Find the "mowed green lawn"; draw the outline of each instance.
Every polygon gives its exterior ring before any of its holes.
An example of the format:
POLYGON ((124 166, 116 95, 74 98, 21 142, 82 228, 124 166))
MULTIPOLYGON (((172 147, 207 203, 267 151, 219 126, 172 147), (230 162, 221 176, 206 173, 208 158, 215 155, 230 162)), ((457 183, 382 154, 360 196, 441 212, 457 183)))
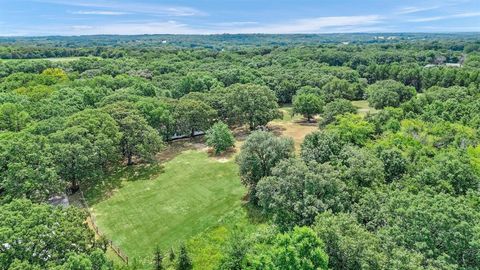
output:
POLYGON ((165 163, 161 173, 154 179, 127 181, 109 198, 91 206, 96 217, 97 224, 104 233, 130 257, 150 258, 156 244, 165 250, 182 242, 218 224, 222 217, 241 207, 241 199, 245 191, 239 180, 237 166, 233 160, 222 162, 208 156, 207 152, 196 150, 188 150, 180 154, 173 159, 165 163))
POLYGON ((358 112, 357 113, 362 116, 364 116, 368 114, 369 113, 374 114, 378 112, 379 111, 374 108, 369 106, 369 102, 366 100, 359 100, 355 101, 352 101, 353 106, 355 106, 358 110, 358 112))

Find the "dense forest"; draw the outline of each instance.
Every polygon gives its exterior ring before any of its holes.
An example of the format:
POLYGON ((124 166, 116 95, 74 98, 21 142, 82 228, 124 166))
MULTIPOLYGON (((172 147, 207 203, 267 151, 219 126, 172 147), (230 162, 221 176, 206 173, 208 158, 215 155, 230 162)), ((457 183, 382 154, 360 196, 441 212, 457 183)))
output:
MULTIPOLYGON (((328 35, 97 36, 24 38, 0 38, 0 209, 0 269, 69 269, 231 269, 380 269, 471 270, 480 268, 480 42, 477 34, 334 34, 328 35), (139 240, 111 234, 109 227, 124 225, 107 223, 98 216, 100 228, 108 232, 101 236, 92 229, 89 209, 73 203, 68 206, 52 206, 51 198, 66 195, 72 203, 81 193, 95 209, 99 192, 105 205, 109 196, 116 196, 110 182, 120 171, 135 168, 137 178, 166 162, 161 156, 173 151, 176 141, 203 142, 213 150, 212 157, 233 151, 232 164, 219 178, 232 174, 245 187, 235 203, 248 217, 245 222, 233 218, 224 238, 216 240, 211 230, 202 230, 202 247, 172 234, 157 237, 176 240, 145 247, 146 253, 131 253, 128 243, 139 240), (268 123, 296 116, 301 124, 315 127, 298 144, 287 136, 280 136, 268 123), (109 239, 117 240, 130 258, 128 263, 119 260, 111 250, 109 239), (367 101, 368 109, 364 114, 354 104, 367 101)), ((151 233, 143 236, 148 239, 158 234, 154 216, 143 216, 142 223, 150 222, 151 233)), ((202 168, 205 175, 191 175, 192 180, 199 178, 211 179, 209 163, 202 168)), ((198 199, 230 193, 220 187, 198 199)), ((168 195, 173 198, 196 195, 177 190, 168 195)), ((135 197, 149 191, 136 189, 135 197)), ((167 174, 170 164, 158 170, 167 174)), ((189 220, 192 227, 203 219, 189 220)), ((209 216, 210 208, 200 215, 209 216)))

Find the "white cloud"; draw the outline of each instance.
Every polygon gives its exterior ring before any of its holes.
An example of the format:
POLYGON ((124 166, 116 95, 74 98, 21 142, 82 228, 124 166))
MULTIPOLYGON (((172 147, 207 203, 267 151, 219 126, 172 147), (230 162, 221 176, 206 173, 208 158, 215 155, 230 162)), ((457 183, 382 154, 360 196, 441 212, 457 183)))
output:
POLYGON ((72 14, 87 15, 100 15, 115 16, 131 14, 127 12, 111 11, 93 10, 90 11, 78 11, 72 12, 72 14))
POLYGON ((458 18, 478 17, 480 16, 480 12, 464 12, 466 13, 450 14, 452 15, 436 16, 428 17, 418 18, 407 20, 410 22, 428 22, 442 20, 458 18))
POLYGON ((65 34, 82 35, 109 34, 110 35, 127 35, 150 34, 198 34, 202 33, 196 30, 189 27, 185 24, 179 23, 175 21, 168 21, 164 22, 158 22, 136 23, 121 23, 98 25, 79 25, 75 26, 68 30, 67 30, 65 34))
POLYGON ((260 23, 253 21, 235 21, 233 22, 227 22, 213 23, 209 24, 213 26, 226 27, 234 27, 250 25, 256 25, 260 23))
POLYGON ((461 27, 441 26, 421 26, 417 28, 418 30, 422 32, 471 32, 479 32, 480 30, 480 26, 465 26, 461 27))
POLYGON ((379 15, 370 15, 366 16, 352 16, 330 17, 323 17, 303 19, 283 23, 262 25, 257 22, 229 22, 212 25, 212 24, 193 26, 172 20, 160 22, 131 22, 96 25, 85 25, 75 26, 65 30, 65 34, 83 35, 102 34, 123 34, 127 35, 144 34, 211 34, 234 33, 267 33, 271 34, 278 33, 322 33, 345 32, 369 32, 386 30, 387 29, 376 25, 381 22, 379 15))
POLYGON ((414 6, 401 8, 395 13, 401 15, 408 14, 417 13, 427 11, 438 9, 442 7, 443 6, 437 5, 436 6, 426 7, 420 7, 414 6))
POLYGON ((32 0, 37 2, 61 5, 70 6, 92 8, 103 8, 111 10, 118 12, 147 14, 163 16, 202 16, 206 15, 206 13, 191 7, 184 6, 180 6, 157 4, 135 3, 131 3, 114 1, 96 0, 98 1, 72 0, 32 0))
POLYGON ((265 25, 261 25, 254 27, 246 27, 234 29, 224 29, 229 33, 267 33, 271 34, 282 33, 330 33, 339 31, 341 28, 348 27, 352 30, 348 32, 355 32, 357 27, 363 27, 380 23, 382 18, 378 15, 367 15, 363 16, 346 16, 326 17, 322 17, 301 19, 283 23, 265 25))

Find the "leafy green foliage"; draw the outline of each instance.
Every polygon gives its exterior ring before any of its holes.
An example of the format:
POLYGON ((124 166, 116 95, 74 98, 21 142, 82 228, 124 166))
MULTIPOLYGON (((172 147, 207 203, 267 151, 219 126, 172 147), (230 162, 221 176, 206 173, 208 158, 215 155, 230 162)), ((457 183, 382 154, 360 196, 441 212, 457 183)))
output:
POLYGON ((392 80, 386 80, 384 81, 379 81, 371 85, 367 88, 366 93, 369 102, 375 109, 381 109, 388 106, 393 107, 397 107, 401 104, 409 100, 416 95, 416 90, 412 87, 408 87, 396 81, 392 80))
POLYGON ((340 140, 346 143, 350 143, 361 146, 365 145, 368 139, 373 135, 374 131, 374 126, 370 123, 364 120, 361 116, 353 114, 346 114, 337 116, 337 123, 332 124, 327 126, 327 130, 331 130, 333 132, 337 132, 340 140))
POLYGON ((344 182, 346 183, 347 189, 352 201, 357 201, 362 194, 370 188, 376 188, 384 184, 385 178, 384 165, 380 159, 375 156, 372 152, 364 148, 362 148, 347 146, 342 151, 339 158, 343 171, 342 177, 344 182))
POLYGON ((450 269, 446 263, 442 264, 441 267, 435 267, 432 262, 426 262, 421 254, 384 241, 375 234, 365 229, 362 225, 357 222, 353 216, 346 213, 342 213, 334 215, 329 212, 325 212, 317 217, 314 229, 317 234, 325 243, 325 249, 329 257, 329 264, 332 269, 406 269, 450 269))
POLYGON ((121 137, 117 124, 111 116, 104 112, 97 110, 85 110, 73 115, 66 120, 65 129, 56 132, 50 135, 53 151, 59 174, 64 179, 71 182, 73 187, 77 187, 80 183, 89 180, 94 179, 107 170, 109 165, 117 161, 119 156, 119 149, 118 147, 121 137))
POLYGON ((94 248, 94 235, 85 223, 86 214, 76 208, 55 208, 41 204, 34 204, 27 200, 16 200, 0 206, 0 229, 2 233, 0 237, 2 243, 0 257, 0 264, 3 269, 26 267, 24 269, 52 268, 56 266, 64 266, 60 269, 93 269, 109 269, 110 265, 106 260, 103 253, 96 252, 94 248))
POLYGON ((293 100, 293 114, 298 113, 304 115, 307 119, 308 122, 310 122, 312 117, 317 114, 321 113, 323 110, 323 105, 324 105, 323 101, 319 96, 312 94, 302 94, 295 96, 293 100))
POLYGON ((52 153, 51 146, 48 141, 44 136, 36 136, 28 134, 7 134, 0 137, 0 188, 2 191, 0 197, 2 201, 8 201, 15 198, 27 198, 33 201, 38 202, 44 201, 54 195, 63 191, 66 185, 57 173, 55 161, 55 157, 52 153))
MULTIPOLYGON (((157 244, 164 249, 210 228, 219 234, 210 235, 199 249, 188 247, 197 268, 244 269, 325 269, 323 250, 328 254, 331 269, 416 269, 469 270, 478 268, 478 198, 480 167, 479 133, 480 117, 480 82, 478 38, 475 34, 398 34, 392 39, 382 39, 370 34, 340 35, 281 35, 143 36, 16 38, 0 39, 0 58, 12 59, 0 62, 0 201, 5 207, 22 197, 40 203, 72 186, 81 185, 98 215, 99 226, 132 258, 129 268, 140 269, 151 265, 151 248, 157 244), (121 155, 128 164, 143 161, 153 162, 164 141, 180 136, 208 131, 207 142, 219 152, 232 144, 231 135, 223 122, 239 130, 246 124, 251 130, 269 128, 284 136, 300 123, 270 121, 279 117, 278 103, 293 104, 293 111, 311 120, 318 113, 321 117, 320 130, 306 136, 298 159, 294 157, 291 140, 265 133, 254 133, 247 139, 237 160, 239 168, 232 162, 221 163, 197 151, 183 153, 161 166, 152 165, 121 167, 121 155), (215 227, 225 214, 240 207, 242 192, 238 175, 249 189, 248 217, 242 219, 251 229, 229 238, 224 237, 225 227, 215 227), (313 223, 315 233, 291 231, 278 235, 276 229, 286 230, 313 223), (18 60, 18 58, 65 57, 60 59, 18 60), (277 226, 259 225, 252 219, 273 222, 277 226), (463 63, 458 69, 446 63, 463 63), (155 178, 150 181, 130 181, 144 178, 155 178)), ((79 251, 86 244, 73 232, 71 238, 49 238, 47 242, 24 241, 15 243, 25 249, 8 249, 0 243, 0 269, 86 269, 103 270, 112 268, 104 256, 105 238, 79 251), (57 250, 59 260, 34 263, 49 248, 57 250), (56 249, 56 242, 66 241, 68 249, 56 249), (23 254, 3 260, 18 250, 23 254), (28 253, 37 247, 44 247, 40 252, 28 253)), ((32 213, 15 213, 0 221, 22 220, 2 227, 0 238, 33 221, 42 224, 25 230, 25 235, 40 238, 83 226, 84 218, 63 222, 72 210, 53 209, 54 214, 44 214, 43 205, 31 204, 32 213)), ((302 127, 293 131, 296 140, 304 136, 302 127)), ((173 258, 164 265, 171 268, 177 265, 173 258)), ((23 239, 20 231, 15 239, 23 239)))
POLYGON ((186 98, 180 100, 175 106, 174 118, 176 119, 178 130, 191 135, 194 136, 195 131, 204 131, 208 130, 211 126, 216 115, 216 111, 208 105, 201 101, 194 100, 186 98))
POLYGON ((467 269, 478 266, 478 223, 479 217, 477 195, 471 194, 465 197, 453 197, 447 194, 439 193, 434 195, 423 192, 415 194, 403 191, 392 191, 382 193, 368 194, 362 199, 356 211, 359 218, 369 228, 373 230, 381 237, 382 241, 388 241, 425 255, 425 260, 442 261, 462 269, 467 269))
POLYGON ((291 229, 297 225, 302 226, 307 226, 312 224, 316 216, 320 213, 329 210, 337 212, 343 210, 345 201, 344 184, 341 180, 340 173, 334 169, 331 165, 325 164, 317 164, 313 163, 308 165, 297 159, 286 159, 279 162, 272 170, 271 176, 264 177, 257 183, 257 196, 259 199, 259 204, 267 214, 272 215, 275 222, 282 230, 291 229))
POLYGON ((260 126, 264 126, 270 121, 278 117, 279 115, 277 100, 273 91, 272 91, 266 87, 252 84, 240 85, 242 84, 231 85, 228 89, 229 91, 226 98, 227 107, 230 113, 230 117, 235 120, 236 123, 241 124, 248 124, 249 128, 253 130, 260 126))
POLYGON ((134 156, 147 161, 153 160, 156 153, 162 148, 163 144, 161 138, 156 130, 149 126, 146 120, 141 116, 139 111, 134 108, 133 104, 124 102, 118 102, 104 107, 103 110, 111 115, 116 122, 122 135, 120 142, 120 147, 123 157, 127 159, 127 164, 132 165, 134 156))
POLYGON ((350 100, 354 99, 355 95, 354 89, 352 88, 350 84, 347 80, 343 79, 334 78, 329 82, 322 87, 322 91, 323 91, 327 101, 330 102, 335 100, 336 99, 346 99, 350 100))
POLYGON ((247 256, 248 265, 248 269, 302 269, 309 270, 320 269, 324 270, 328 269, 328 257, 324 250, 324 243, 317 236, 313 230, 307 227, 297 227, 291 232, 278 235, 267 244, 257 244, 247 256))
POLYGON ((226 124, 222 122, 218 122, 211 127, 206 133, 206 142, 208 146, 213 147, 216 154, 223 152, 235 144, 235 139, 232 133, 226 124))
POLYGON ((440 153, 418 173, 417 178, 420 186, 426 186, 440 192, 450 193, 456 195, 464 195, 470 190, 478 190, 480 182, 479 174, 472 165, 468 156, 464 153, 456 151, 448 151, 440 153))
POLYGON ((356 113, 357 109, 354 107, 350 101, 343 99, 337 99, 329 103, 328 102, 324 108, 324 113, 322 116, 322 120, 321 124, 324 125, 331 123, 335 121, 336 117, 343 114, 352 113, 356 113))
POLYGON ((313 161, 320 163, 328 162, 335 158, 340 152, 343 146, 343 144, 337 132, 333 132, 326 130, 322 130, 307 134, 301 146, 301 156, 307 163, 313 161))
POLYGON ((14 131, 15 132, 19 131, 26 127, 26 126, 30 120, 30 115, 25 111, 19 105, 10 103, 6 103, 0 106, 0 130, 14 131))
POLYGON ((283 159, 289 158, 293 156, 294 144, 292 139, 275 137, 272 133, 261 131, 257 131, 250 134, 244 144, 242 145, 240 154, 237 156, 236 161, 239 166, 241 180, 244 185, 248 187, 249 191, 250 201, 256 204, 257 200, 256 189, 257 184, 260 180, 263 177, 271 175, 271 169, 283 159))

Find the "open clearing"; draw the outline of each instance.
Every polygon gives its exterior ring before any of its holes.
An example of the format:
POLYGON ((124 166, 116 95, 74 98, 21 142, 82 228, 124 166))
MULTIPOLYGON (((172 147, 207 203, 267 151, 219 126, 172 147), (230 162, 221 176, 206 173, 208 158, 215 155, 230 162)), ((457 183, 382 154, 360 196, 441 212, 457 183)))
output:
MULTIPOLYGON (((177 246, 184 241, 189 248, 197 269, 209 269, 219 262, 221 251, 221 243, 226 240, 233 227, 242 224, 246 228, 255 226, 242 205, 242 198, 246 190, 241 184, 238 175, 238 168, 234 161, 235 151, 219 157, 211 156, 201 140, 197 140, 172 143, 160 154, 158 164, 145 167, 141 166, 125 169, 116 173, 104 182, 110 186, 87 191, 87 198, 101 230, 131 258, 136 257, 145 265, 157 245, 165 251, 172 246, 177 246)), ((268 128, 278 135, 293 138, 297 152, 306 135, 318 129, 318 120, 308 124, 301 115, 292 116, 290 105, 280 108, 284 116, 269 123, 268 128)), ((374 111, 366 101, 354 101, 354 105, 359 108, 359 115, 374 111)), ((237 136, 236 154, 247 134, 242 133, 237 136)))
POLYGON ((132 181, 124 180, 121 187, 109 198, 91 206, 96 217, 98 225, 128 256, 142 258, 150 256, 157 244, 164 250, 177 245, 217 224, 222 217, 236 209, 241 208, 241 199, 245 191, 237 175, 237 168, 233 161, 219 162, 201 150, 187 150, 165 163, 159 170, 160 174, 153 179, 139 179, 132 181))
POLYGON ((300 151, 300 146, 304 139, 306 135, 318 129, 318 125, 317 121, 309 123, 300 115, 291 116, 292 110, 292 106, 285 106, 280 108, 280 110, 283 114, 283 119, 277 119, 269 123, 268 128, 278 135, 289 137, 293 138, 295 145, 296 151, 300 151))
POLYGON ((369 102, 366 100, 358 100, 356 101, 352 101, 352 103, 357 109, 358 107, 358 114, 364 116, 368 114, 369 113, 373 114, 379 111, 374 108, 369 106, 369 102))

